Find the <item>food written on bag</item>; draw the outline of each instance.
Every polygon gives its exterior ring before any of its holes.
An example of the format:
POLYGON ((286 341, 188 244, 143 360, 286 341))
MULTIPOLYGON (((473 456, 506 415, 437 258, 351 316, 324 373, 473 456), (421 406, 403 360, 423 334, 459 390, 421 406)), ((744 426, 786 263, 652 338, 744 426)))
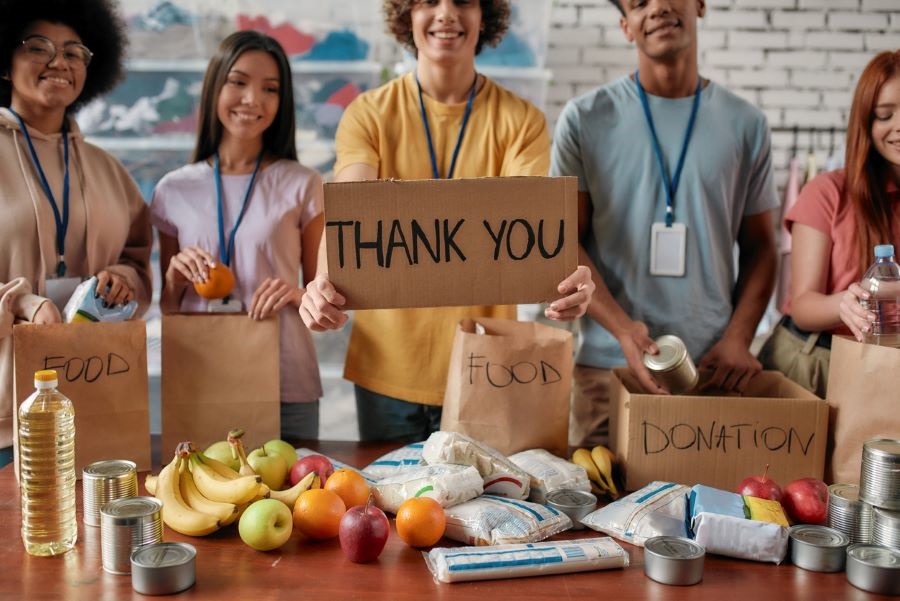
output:
POLYGON ((483 491, 482 480, 475 467, 449 464, 420 466, 409 470, 405 470, 377 481, 372 487, 376 505, 382 510, 396 514, 403 502, 409 499, 422 496, 433 498, 446 508, 477 498, 483 491))
POLYGON ((686 524, 689 487, 672 483, 655 481, 633 493, 593 512, 581 520, 583 524, 594 530, 606 533, 618 539, 641 547, 647 539, 659 536, 689 537, 686 524))
POLYGON ((497 451, 465 435, 453 432, 438 431, 432 434, 425 443, 423 450, 423 458, 427 464, 438 464, 445 463, 474 466, 483 477, 485 493, 517 499, 527 499, 530 487, 530 476, 497 451))
POLYGON ((569 517, 562 513, 549 507, 539 504, 487 495, 483 495, 475 499, 445 510, 447 524, 444 536, 467 544, 479 546, 538 542, 570 528, 572 523, 569 517))
POLYGON ((528 500, 543 504, 547 502, 547 494, 556 490, 567 489, 591 492, 590 482, 584 468, 569 461, 555 456, 543 449, 532 449, 509 456, 510 461, 530 475, 530 492, 528 500))

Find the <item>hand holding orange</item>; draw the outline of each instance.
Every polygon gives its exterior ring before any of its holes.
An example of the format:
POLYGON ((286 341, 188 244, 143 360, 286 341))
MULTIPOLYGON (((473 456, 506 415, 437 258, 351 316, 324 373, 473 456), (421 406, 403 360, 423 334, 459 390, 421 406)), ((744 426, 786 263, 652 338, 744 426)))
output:
POLYGON ((234 276, 229 267, 219 262, 209 269, 208 276, 206 280, 202 282, 194 282, 193 285, 198 295, 206 299, 219 299, 228 296, 234 288, 235 280, 234 276))

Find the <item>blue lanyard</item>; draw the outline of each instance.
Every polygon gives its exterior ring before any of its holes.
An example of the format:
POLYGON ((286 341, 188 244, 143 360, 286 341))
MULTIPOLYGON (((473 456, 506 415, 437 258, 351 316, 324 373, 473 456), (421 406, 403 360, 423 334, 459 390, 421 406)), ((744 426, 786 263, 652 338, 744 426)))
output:
POLYGON ((689 143, 694 127, 699 106, 702 89, 702 78, 698 78, 698 83, 680 155, 673 178, 670 178, 663 159, 662 151, 655 128, 646 92, 640 83, 638 71, 635 71, 635 80, 643 108, 646 120, 650 130, 657 162, 665 183, 666 201, 666 213, 665 220, 667 228, 674 224, 674 198, 677 190, 689 143))
POLYGON ((226 247, 225 234, 223 200, 219 159, 217 151, 214 155, 214 168, 216 187, 218 218, 219 252, 221 262, 229 268, 234 252, 234 245, 236 232, 246 212, 254 183, 262 162, 264 152, 260 152, 252 175, 246 189, 240 212, 231 231, 226 247))
POLYGON ((28 146, 43 189, 52 210, 56 224, 56 243, 58 258, 56 271, 57 277, 63 277, 67 271, 64 257, 65 241, 69 219, 69 191, 68 128, 64 119, 62 130, 62 135, 64 150, 64 162, 65 166, 63 184, 63 210, 61 215, 48 181, 43 170, 25 122, 18 113, 9 106, 9 110, 18 120, 28 146))
MULTIPOLYGON (((450 168, 446 179, 451 179, 455 170, 455 166, 468 121, 471 114, 472 108, 477 86, 478 76, 477 71, 471 88, 455 148, 453 152, 450 168)), ((417 86, 422 119, 426 135, 432 168, 433 179, 441 179, 438 168, 436 153, 434 147, 429 125, 420 82, 416 73, 416 82, 417 86)))

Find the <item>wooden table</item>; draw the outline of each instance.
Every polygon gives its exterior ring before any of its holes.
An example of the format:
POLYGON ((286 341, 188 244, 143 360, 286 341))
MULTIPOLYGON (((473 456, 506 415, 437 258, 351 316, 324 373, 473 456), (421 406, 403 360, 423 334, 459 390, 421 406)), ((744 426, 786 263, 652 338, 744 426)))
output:
MULTIPOLYGON (((241 541, 234 526, 204 538, 191 538, 166 530, 163 540, 188 542, 197 548, 197 584, 177 598, 230 601, 330 599, 400 600, 413 599, 465 599, 483 601, 506 599, 644 601, 750 599, 756 601, 807 600, 814 601, 883 599, 850 586, 844 573, 828 574, 810 572, 788 565, 782 566, 707 556, 703 582, 691 587, 666 586, 650 580, 643 573, 643 549, 624 544, 632 559, 629 567, 618 570, 470 583, 440 584, 433 580, 420 551, 407 547, 393 531, 380 558, 372 564, 353 564, 342 555, 337 539, 314 543, 302 541, 296 533, 283 548, 267 553, 256 552, 241 541)), ((76 548, 60 557, 42 558, 27 556, 21 544, 19 495, 11 465, 0 471, 0 599, 31 601, 46 599, 105 601, 148 599, 132 590, 130 577, 108 574, 101 569, 100 528, 86 527, 81 520, 80 481, 78 507, 79 533, 76 548)), ((352 465, 364 466, 393 447, 384 444, 370 445, 348 442, 319 442, 306 445, 352 465)), ((565 533, 559 538, 576 538, 601 535, 590 530, 565 533)), ((445 540, 440 543, 455 547, 457 543, 445 540)))

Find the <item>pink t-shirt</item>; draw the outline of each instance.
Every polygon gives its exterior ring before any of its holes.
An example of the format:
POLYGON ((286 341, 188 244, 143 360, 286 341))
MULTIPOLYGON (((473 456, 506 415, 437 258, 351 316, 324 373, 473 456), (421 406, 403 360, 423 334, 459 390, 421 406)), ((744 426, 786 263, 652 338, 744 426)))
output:
MULTIPOLYGON (((236 280, 235 296, 248 308, 255 290, 266 278, 277 277, 290 284, 301 285, 301 238, 305 226, 323 211, 323 186, 319 174, 295 161, 280 160, 259 171, 243 220, 237 230, 231 266, 236 280)), ((213 167, 205 162, 198 162, 178 169, 165 175, 155 188, 150 209, 152 222, 160 232, 177 238, 180 248, 195 246, 205 249, 218 259, 219 248, 216 193, 213 167)), ((323 396, 317 361, 311 334, 302 322, 296 307, 289 305, 280 312, 280 372, 282 402, 313 401, 323 396)), ((225 234, 227 241, 240 210, 251 175, 222 175, 225 234)), ((180 307, 181 312, 206 312, 207 301, 197 295, 192 286, 188 287, 180 307)))
MULTIPOLYGON (((859 267, 856 244, 856 222, 855 215, 844 193, 846 177, 844 169, 820 174, 804 186, 795 205, 785 217, 785 226, 789 231, 796 222, 826 233, 832 244, 825 293, 831 294, 845 290, 860 277, 861 273, 868 265, 859 267)), ((895 204, 893 212, 892 242, 900 249, 900 205, 895 204)), ((888 193, 892 203, 900 203, 900 191, 892 181, 888 185, 888 193)), ((783 313, 791 314, 791 297, 789 293, 783 307, 783 313)), ((842 325, 831 332, 849 335, 849 330, 842 325)))

